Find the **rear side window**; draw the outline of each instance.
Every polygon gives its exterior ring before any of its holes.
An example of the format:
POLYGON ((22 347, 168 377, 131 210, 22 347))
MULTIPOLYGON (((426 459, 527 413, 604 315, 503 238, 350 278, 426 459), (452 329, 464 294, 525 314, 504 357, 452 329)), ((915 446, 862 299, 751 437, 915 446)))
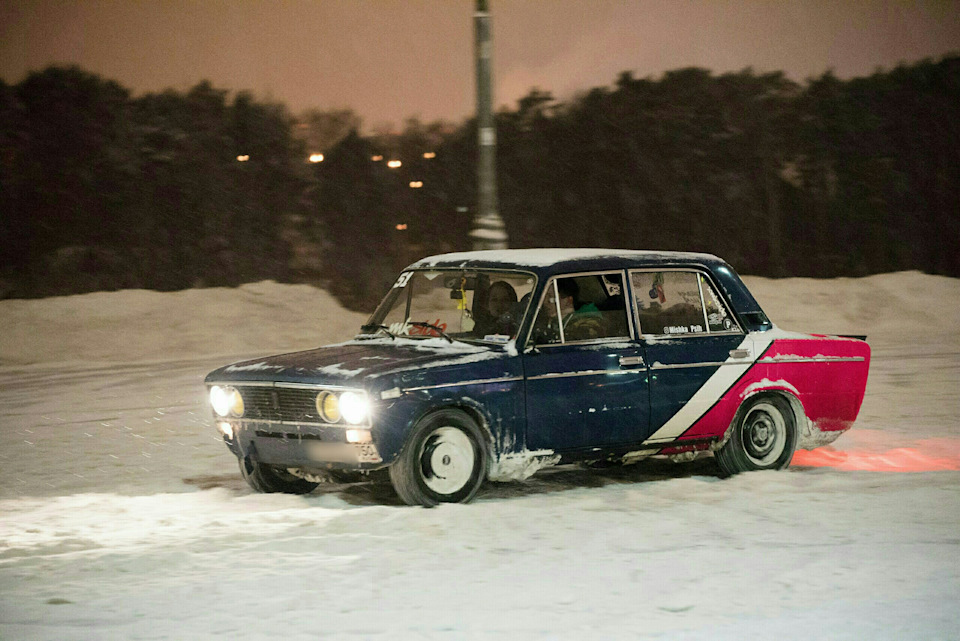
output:
POLYGON ((710 333, 737 331, 738 329, 736 322, 729 313, 726 307, 721 301, 712 284, 699 273, 698 276, 703 294, 703 299, 705 306, 708 329, 710 333))
POLYGON ((631 274, 641 332, 646 335, 678 336, 714 333, 740 332, 739 327, 710 282, 700 272, 676 271, 636 272, 631 274))

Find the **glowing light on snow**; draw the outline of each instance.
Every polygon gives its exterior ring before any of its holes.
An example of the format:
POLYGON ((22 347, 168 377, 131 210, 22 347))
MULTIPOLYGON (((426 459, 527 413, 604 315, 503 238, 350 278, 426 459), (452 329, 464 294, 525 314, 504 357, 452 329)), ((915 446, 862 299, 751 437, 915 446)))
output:
POLYGON ((844 451, 836 450, 832 447, 823 447, 812 450, 798 450, 794 455, 791 466, 821 467, 830 467, 845 471, 912 472, 945 471, 960 471, 960 456, 945 455, 941 452, 923 452, 932 448, 920 446, 890 449, 882 452, 873 452, 852 450, 844 451))
POLYGON ((309 162, 314 163, 318 163, 323 161, 324 159, 324 155, 320 153, 314 153, 309 156, 309 162))

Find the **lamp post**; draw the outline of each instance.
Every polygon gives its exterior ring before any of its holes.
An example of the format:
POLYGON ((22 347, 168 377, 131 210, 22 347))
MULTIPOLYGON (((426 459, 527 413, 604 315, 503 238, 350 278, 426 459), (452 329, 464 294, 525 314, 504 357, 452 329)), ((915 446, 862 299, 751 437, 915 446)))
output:
POLYGON ((474 16, 477 90, 477 111, 479 154, 478 179, 478 205, 470 234, 475 249, 502 249, 507 247, 507 236, 504 223, 498 212, 495 163, 496 145, 496 134, 492 111, 491 66, 492 62, 492 40, 490 30, 490 15, 487 5, 487 0, 477 0, 474 16))

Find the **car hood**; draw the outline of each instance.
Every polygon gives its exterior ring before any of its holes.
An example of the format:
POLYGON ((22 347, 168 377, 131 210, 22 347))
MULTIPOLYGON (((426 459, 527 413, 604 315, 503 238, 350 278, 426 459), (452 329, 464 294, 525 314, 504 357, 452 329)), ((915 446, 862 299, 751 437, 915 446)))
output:
POLYGON ((400 372, 416 372, 443 366, 451 366, 484 360, 503 358, 507 350, 501 346, 476 345, 458 342, 451 344, 443 339, 426 339, 422 340, 377 338, 356 340, 310 350, 259 358, 232 364, 213 371, 205 379, 209 382, 268 381, 322 384, 356 384, 361 380, 369 380, 400 372))

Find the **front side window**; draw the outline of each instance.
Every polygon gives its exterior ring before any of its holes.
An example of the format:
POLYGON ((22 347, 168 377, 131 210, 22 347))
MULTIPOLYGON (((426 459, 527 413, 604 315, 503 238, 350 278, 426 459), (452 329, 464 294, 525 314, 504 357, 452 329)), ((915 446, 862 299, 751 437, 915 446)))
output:
POLYGON ((555 278, 549 282, 535 320, 531 337, 535 344, 556 344, 610 338, 627 338, 630 334, 622 275, 618 272, 555 278))
POLYGON ((425 338, 446 335, 459 340, 473 340, 496 343, 505 343, 515 338, 529 300, 529 295, 535 284, 535 277, 527 272, 485 271, 417 270, 402 273, 362 331, 369 334, 385 329, 395 336, 425 338))
POLYGON ((699 272, 673 271, 657 272, 636 272, 631 275, 641 332, 646 335, 665 335, 674 336, 739 331, 737 324, 709 281, 699 272))

